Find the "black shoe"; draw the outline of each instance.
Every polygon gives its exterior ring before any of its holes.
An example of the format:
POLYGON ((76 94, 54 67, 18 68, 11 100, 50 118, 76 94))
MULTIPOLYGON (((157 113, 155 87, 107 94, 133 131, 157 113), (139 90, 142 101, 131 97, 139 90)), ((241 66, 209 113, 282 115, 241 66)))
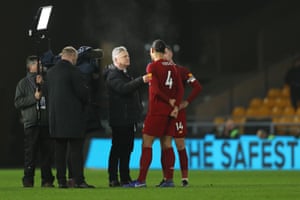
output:
POLYGON ((75 184, 75 180, 73 179, 69 179, 67 182, 68 187, 70 188, 74 188, 75 184))
POLYGON ((114 180, 109 182, 109 187, 120 187, 121 185, 119 181, 114 180))
POLYGON ((80 184, 76 184, 75 183, 74 188, 95 188, 95 186, 87 184, 88 183, 84 182, 80 184))
POLYGON ((187 187, 189 183, 188 184, 188 180, 182 180, 182 185, 183 187, 187 187))
POLYGON ((28 187, 33 187, 33 183, 25 182, 27 183, 23 183, 23 187, 30 188, 28 187))
POLYGON ((64 188, 62 189, 68 188, 68 185, 65 183, 61 184, 60 183, 58 187, 60 188, 64 188))
POLYGON ((27 187, 33 187, 34 185, 33 181, 34 183, 33 179, 29 178, 25 178, 23 177, 22 181, 23 187, 29 188, 27 187))
POLYGON ((43 187, 50 188, 56 187, 52 184, 54 183, 46 182, 44 184, 43 182, 41 186, 43 187))
POLYGON ((168 180, 167 180, 163 182, 160 186, 161 188, 166 187, 175 187, 174 183, 172 179, 168 180))
POLYGON ((157 183, 156 187, 161 187, 161 186, 165 181, 163 178, 162 180, 158 185, 157 183))
POLYGON ((127 181, 122 181, 120 182, 120 186, 122 186, 130 184, 132 181, 133 180, 125 180, 127 181))

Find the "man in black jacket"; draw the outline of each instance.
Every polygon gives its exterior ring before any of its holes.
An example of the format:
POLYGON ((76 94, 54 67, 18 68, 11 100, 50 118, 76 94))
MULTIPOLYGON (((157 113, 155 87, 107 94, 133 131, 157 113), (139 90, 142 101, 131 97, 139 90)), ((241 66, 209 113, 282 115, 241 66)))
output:
POLYGON ((43 89, 43 80, 41 74, 37 75, 38 65, 38 56, 29 56, 26 61, 27 68, 28 72, 26 76, 17 84, 14 102, 16 108, 21 110, 22 119, 24 126, 24 175, 22 181, 24 187, 34 187, 34 176, 39 150, 40 152, 40 159, 42 183, 42 187, 53 187, 54 176, 52 174, 51 167, 53 155, 53 143, 49 135, 47 106, 45 100, 45 93, 43 89), (37 87, 39 83, 41 87, 37 87))
POLYGON ((127 184, 131 181, 129 166, 130 156, 133 149, 134 137, 137 122, 141 121, 142 106, 141 103, 138 89, 146 83, 148 82, 151 77, 147 75, 141 76, 135 79, 132 78, 128 73, 127 69, 130 64, 130 59, 129 54, 126 48, 122 46, 113 49, 112 56, 113 64, 106 67, 104 74, 108 91, 109 99, 109 123, 112 130, 112 144, 109 157, 109 164, 108 168, 109 178, 109 186, 114 187, 127 184), (118 176, 118 167, 119 165, 120 182, 118 176))
POLYGON ((83 160, 83 149, 85 134, 86 123, 85 114, 85 107, 88 101, 88 89, 78 68, 74 66, 77 62, 78 54, 76 49, 70 46, 66 46, 62 51, 61 56, 61 60, 56 63, 56 65, 49 69, 47 75, 48 98, 49 106, 49 124, 50 134, 55 140, 55 149, 57 177, 59 188, 67 188, 68 186, 66 180, 66 159, 68 144, 70 148, 70 152, 73 178, 75 179, 75 188, 92 188, 95 186, 88 185, 85 181, 83 170, 84 165, 83 160))

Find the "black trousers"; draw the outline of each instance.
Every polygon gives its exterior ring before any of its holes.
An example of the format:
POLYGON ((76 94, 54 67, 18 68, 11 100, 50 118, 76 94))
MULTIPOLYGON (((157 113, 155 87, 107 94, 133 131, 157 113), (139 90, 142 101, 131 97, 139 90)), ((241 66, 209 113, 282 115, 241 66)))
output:
POLYGON ((52 164, 54 156, 54 145, 53 141, 50 137, 49 132, 49 128, 46 126, 32 126, 24 129, 24 170, 23 183, 30 183, 34 184, 34 178, 36 165, 38 160, 40 161, 41 175, 41 184, 48 183, 53 183, 54 179, 51 168, 52 168, 52 164))
POLYGON ((72 167, 72 169, 71 167, 72 172, 70 172, 75 180, 75 183, 78 184, 85 182, 84 177, 83 168, 84 170, 83 156, 83 152, 84 138, 55 138, 55 161, 57 174, 56 175, 59 184, 66 184, 67 157, 69 152, 70 154, 70 163, 72 167))
POLYGON ((133 149, 134 141, 134 137, 135 127, 133 123, 132 125, 122 126, 112 126, 112 143, 110 151, 109 160, 108 172, 109 174, 109 181, 117 181, 118 179, 118 172, 119 170, 121 183, 125 183, 129 181, 131 181, 129 165, 131 153, 133 149))

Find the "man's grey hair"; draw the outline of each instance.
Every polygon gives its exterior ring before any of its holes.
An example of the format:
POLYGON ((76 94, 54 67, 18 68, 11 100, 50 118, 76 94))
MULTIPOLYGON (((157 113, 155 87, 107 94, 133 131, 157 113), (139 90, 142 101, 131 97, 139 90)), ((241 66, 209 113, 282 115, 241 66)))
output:
POLYGON ((120 47, 115 47, 112 51, 112 61, 114 62, 116 57, 122 52, 127 51, 126 47, 122 46, 118 46, 120 47))

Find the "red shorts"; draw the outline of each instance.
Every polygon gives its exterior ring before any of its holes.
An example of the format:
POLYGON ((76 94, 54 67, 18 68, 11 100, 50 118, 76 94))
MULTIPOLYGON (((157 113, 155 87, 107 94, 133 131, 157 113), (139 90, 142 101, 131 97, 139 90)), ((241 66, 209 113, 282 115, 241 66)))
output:
POLYGON ((187 133, 186 118, 186 114, 185 110, 181 110, 183 111, 180 111, 176 119, 173 119, 171 123, 173 124, 171 125, 173 128, 174 133, 173 137, 176 138, 183 138, 185 137, 187 133))
POLYGON ((145 119, 143 128, 142 133, 145 134, 156 137, 169 136, 174 136, 174 130, 171 125, 174 123, 171 123, 173 119, 168 116, 149 115, 147 115, 145 119))

